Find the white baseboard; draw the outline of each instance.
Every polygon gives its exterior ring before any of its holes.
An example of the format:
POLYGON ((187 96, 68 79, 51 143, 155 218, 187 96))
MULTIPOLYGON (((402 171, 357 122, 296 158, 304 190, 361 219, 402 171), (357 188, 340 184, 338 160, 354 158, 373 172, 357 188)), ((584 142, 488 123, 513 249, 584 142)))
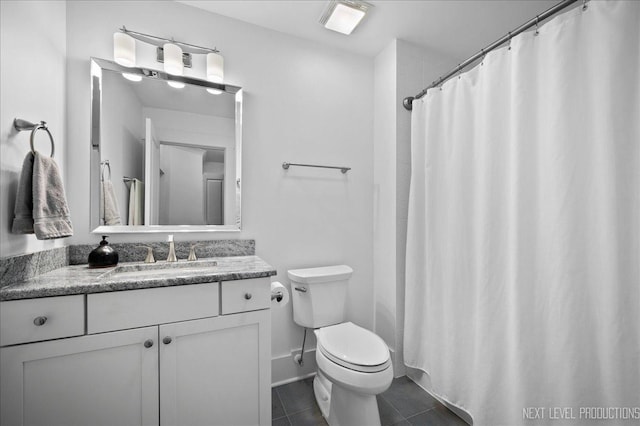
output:
POLYGON ((303 361, 304 361, 302 366, 299 365, 292 359, 295 354, 300 352, 300 350, 294 351, 291 354, 278 357, 272 359, 272 387, 278 386, 300 380, 315 375, 317 367, 315 356, 315 348, 305 350, 303 361))

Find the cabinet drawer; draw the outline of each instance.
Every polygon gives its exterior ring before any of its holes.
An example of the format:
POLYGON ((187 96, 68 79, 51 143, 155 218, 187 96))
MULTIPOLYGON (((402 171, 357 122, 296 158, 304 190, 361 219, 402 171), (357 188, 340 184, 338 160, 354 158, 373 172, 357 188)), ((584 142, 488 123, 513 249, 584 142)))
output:
POLYGON ((75 336, 84 334, 85 328, 84 318, 85 320, 84 295, 75 295, 67 296, 20 300, 0 302, 0 346, 75 336))
POLYGON ((268 278, 259 278, 257 279, 248 279, 233 281, 221 282, 222 314, 227 314, 270 308, 270 282, 268 278))
POLYGON ((87 333, 94 333, 140 327, 200 318, 210 317, 219 315, 219 286, 217 282, 211 283, 113 292, 109 293, 88 294, 87 299, 87 333))

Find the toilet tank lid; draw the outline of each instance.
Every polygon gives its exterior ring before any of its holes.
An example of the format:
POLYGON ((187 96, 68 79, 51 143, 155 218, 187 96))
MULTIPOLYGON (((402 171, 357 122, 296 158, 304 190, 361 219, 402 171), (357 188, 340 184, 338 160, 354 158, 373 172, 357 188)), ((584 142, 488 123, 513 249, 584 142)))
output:
POLYGON ((352 268, 346 265, 336 265, 334 266, 330 266, 311 268, 291 270, 288 271, 288 278, 295 282, 308 284, 344 280, 350 278, 353 272, 352 268))

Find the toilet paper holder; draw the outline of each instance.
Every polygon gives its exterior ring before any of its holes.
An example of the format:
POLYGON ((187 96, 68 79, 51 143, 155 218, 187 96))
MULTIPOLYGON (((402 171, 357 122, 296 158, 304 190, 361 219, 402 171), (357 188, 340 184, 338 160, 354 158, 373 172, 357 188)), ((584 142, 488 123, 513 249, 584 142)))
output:
POLYGON ((270 291, 272 307, 279 306, 279 307, 283 306, 287 304, 289 300, 289 293, 287 289, 279 281, 275 281, 271 283, 271 289, 270 291))
POLYGON ((271 299, 273 302, 274 298, 277 302, 281 302, 283 298, 283 292, 281 291, 278 291, 271 293, 271 299))

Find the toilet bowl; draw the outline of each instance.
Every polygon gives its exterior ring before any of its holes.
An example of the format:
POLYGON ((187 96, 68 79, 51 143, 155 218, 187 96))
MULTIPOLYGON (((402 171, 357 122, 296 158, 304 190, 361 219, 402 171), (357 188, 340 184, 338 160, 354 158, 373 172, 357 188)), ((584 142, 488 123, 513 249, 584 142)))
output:
POLYGON ((350 322, 345 322, 345 311, 348 280, 354 271, 348 266, 339 265, 316 268, 311 268, 287 271, 291 281, 294 321, 301 326, 314 329, 317 341, 316 358, 318 369, 314 384, 314 391, 317 403, 330 426, 379 426, 380 422, 376 395, 386 390, 391 384, 393 377, 393 371, 388 347, 382 339, 374 333, 350 322))
POLYGON ((388 348, 382 339, 373 333, 350 322, 347 322, 315 330, 318 344, 316 352, 316 360, 318 367, 318 372, 314 382, 314 393, 323 415, 331 426, 354 426, 359 425, 376 426, 380 424, 376 395, 388 389, 393 379, 393 371, 388 348))

